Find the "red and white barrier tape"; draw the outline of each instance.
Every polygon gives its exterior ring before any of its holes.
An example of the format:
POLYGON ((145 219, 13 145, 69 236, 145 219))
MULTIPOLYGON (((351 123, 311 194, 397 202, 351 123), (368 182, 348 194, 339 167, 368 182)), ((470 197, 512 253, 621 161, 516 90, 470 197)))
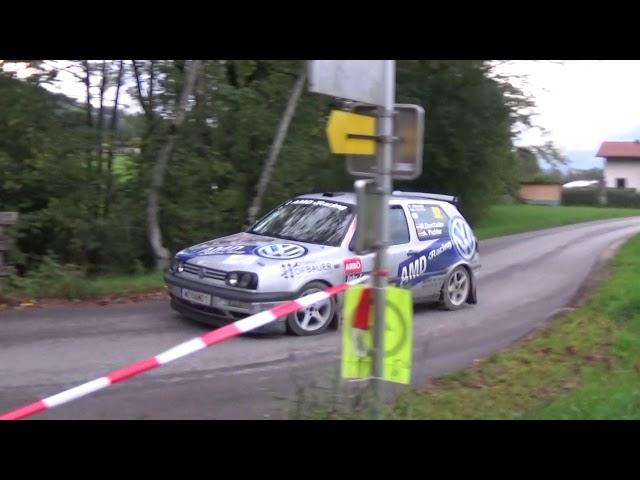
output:
POLYGON ((366 281, 368 277, 363 277, 297 299, 277 306, 269 310, 245 318, 182 343, 153 357, 142 360, 106 375, 51 396, 0 415, 0 420, 17 420, 58 406, 138 375, 142 373, 181 358, 215 344, 222 342, 265 325, 285 316, 342 292, 351 286, 366 281))

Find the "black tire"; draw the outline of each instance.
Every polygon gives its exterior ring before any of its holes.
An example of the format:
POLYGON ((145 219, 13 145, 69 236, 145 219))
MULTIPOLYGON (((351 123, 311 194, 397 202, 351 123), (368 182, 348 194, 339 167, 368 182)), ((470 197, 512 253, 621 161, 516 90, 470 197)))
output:
POLYGON ((441 306, 447 310, 457 310, 462 308, 467 302, 471 293, 473 285, 471 276, 468 270, 464 266, 459 266, 452 270, 446 278, 442 287, 440 302, 441 306), (453 286, 453 292, 449 289, 453 286), (461 287, 464 283, 465 287, 461 287))
MULTIPOLYGON (((299 336, 308 336, 321 334, 327 330, 334 320, 336 309, 336 300, 332 297, 325 303, 319 303, 289 315, 285 322, 287 334, 299 336), (307 312, 314 312, 314 308, 316 315, 309 314, 311 317, 307 323, 307 328, 304 328, 307 312), (324 321, 319 320, 324 318, 324 321)), ((326 289, 327 285, 319 281, 314 281, 309 283, 302 288, 297 296, 298 298, 319 291, 326 289)))

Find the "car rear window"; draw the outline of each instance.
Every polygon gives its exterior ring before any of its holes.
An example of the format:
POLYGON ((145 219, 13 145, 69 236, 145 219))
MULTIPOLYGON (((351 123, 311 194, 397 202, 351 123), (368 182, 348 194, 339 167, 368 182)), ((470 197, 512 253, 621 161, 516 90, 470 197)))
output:
POLYGON ((408 208, 412 218, 418 239, 423 241, 441 238, 448 234, 448 217, 442 208, 436 205, 424 204, 409 204, 408 208))

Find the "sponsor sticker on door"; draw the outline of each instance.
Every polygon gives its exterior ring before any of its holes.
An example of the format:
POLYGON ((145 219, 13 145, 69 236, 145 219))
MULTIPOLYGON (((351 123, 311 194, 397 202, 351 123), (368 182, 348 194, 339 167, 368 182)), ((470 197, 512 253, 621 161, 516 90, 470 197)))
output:
POLYGON ((345 277, 346 281, 348 281, 361 277, 363 272, 362 260, 359 258, 352 258, 344 260, 345 272, 345 277))

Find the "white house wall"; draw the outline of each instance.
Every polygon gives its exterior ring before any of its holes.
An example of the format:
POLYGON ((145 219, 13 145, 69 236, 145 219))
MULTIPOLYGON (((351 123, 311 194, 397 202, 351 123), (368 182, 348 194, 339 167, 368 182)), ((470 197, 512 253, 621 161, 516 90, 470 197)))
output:
POLYGON ((616 178, 626 178, 626 188, 633 188, 640 192, 640 159, 607 159, 604 172, 606 185, 609 188, 616 188, 616 178))

